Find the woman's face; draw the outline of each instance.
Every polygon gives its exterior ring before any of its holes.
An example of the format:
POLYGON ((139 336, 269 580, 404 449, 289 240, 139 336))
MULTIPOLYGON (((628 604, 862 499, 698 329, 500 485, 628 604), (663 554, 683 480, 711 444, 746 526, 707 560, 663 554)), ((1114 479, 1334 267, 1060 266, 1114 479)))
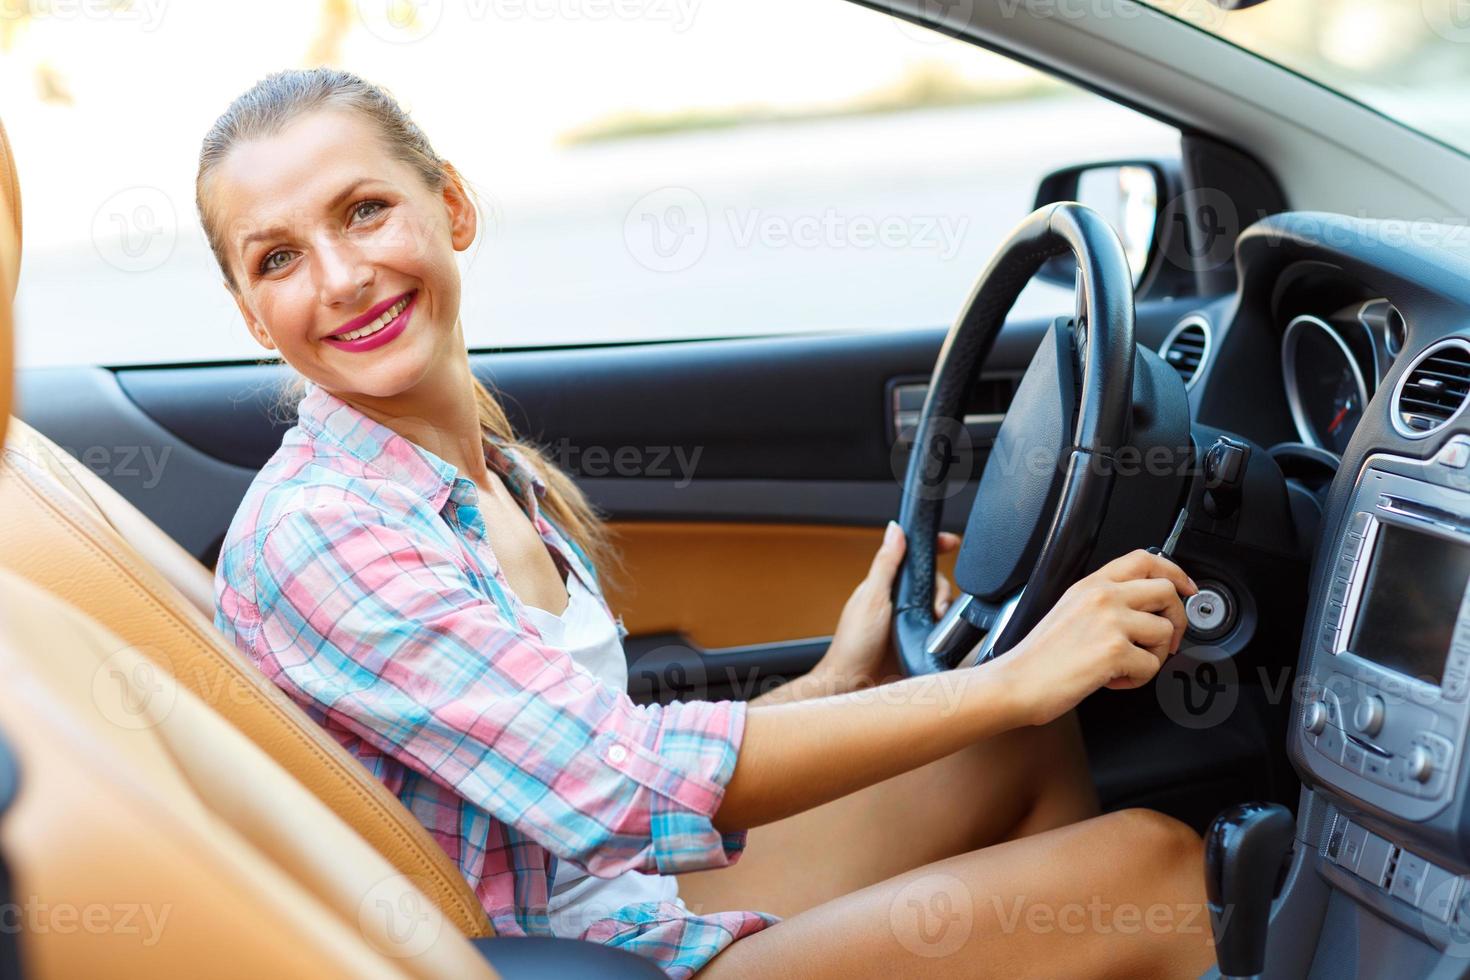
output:
POLYGON ((335 393, 388 400, 408 393, 465 348, 457 326, 461 281, 454 253, 470 246, 477 225, 473 207, 456 181, 448 179, 440 192, 429 188, 417 170, 391 155, 373 123, 354 111, 320 110, 301 115, 274 136, 237 144, 216 169, 205 189, 236 284, 234 295, 253 336, 308 379, 335 393))

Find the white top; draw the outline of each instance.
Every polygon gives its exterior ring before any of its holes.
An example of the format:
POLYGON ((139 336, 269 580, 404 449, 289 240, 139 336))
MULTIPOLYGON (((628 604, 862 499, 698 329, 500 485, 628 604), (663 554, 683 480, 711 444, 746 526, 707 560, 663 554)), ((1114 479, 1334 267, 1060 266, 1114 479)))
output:
MULTIPOLYGON (((627 871, 608 879, 594 877, 566 860, 558 859, 548 906, 552 934, 562 938, 579 938, 588 926, 626 906, 646 902, 671 902, 682 906, 674 876, 627 871)), ((546 645, 564 650, 578 666, 603 683, 622 693, 627 691, 628 669, 617 625, 597 598, 583 585, 576 574, 567 575, 569 602, 561 617, 528 604, 524 608, 546 645)))

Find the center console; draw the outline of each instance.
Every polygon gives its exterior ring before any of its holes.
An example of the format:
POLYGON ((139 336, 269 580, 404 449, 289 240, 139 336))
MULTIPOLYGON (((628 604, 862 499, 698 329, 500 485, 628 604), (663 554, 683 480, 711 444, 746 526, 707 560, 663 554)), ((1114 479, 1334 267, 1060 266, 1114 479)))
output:
POLYGON ((1465 789, 1466 735, 1470 720, 1470 438, 1456 436, 1429 461, 1375 454, 1364 462, 1333 546, 1327 585, 1314 596, 1317 613, 1299 681, 1293 752, 1319 812, 1321 872, 1340 902, 1346 898, 1439 949, 1463 948, 1470 937, 1470 878, 1465 878, 1463 828, 1470 826, 1465 789))

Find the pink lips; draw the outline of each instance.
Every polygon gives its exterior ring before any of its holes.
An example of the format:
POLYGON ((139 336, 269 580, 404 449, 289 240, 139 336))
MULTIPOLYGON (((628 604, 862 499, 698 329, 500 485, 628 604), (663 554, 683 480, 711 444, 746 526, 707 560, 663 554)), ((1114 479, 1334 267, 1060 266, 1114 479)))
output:
MULTIPOLYGON (((340 340, 333 337, 324 338, 324 342, 338 349, 351 352, 364 352, 378 348, 392 341, 404 331, 415 308, 417 299, 417 291, 414 291, 402 312, 385 326, 371 335, 350 341, 340 340)), ((385 311, 401 300, 403 295, 380 304, 342 328, 343 333, 358 329, 372 322, 385 311)))

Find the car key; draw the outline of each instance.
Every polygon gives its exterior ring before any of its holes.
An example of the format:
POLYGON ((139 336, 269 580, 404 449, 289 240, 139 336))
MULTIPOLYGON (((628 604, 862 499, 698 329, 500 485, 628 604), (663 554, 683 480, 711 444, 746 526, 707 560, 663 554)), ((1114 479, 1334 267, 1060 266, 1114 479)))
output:
POLYGON ((1147 549, 1148 553, 1165 557, 1171 558, 1187 522, 1189 515, 1188 508, 1184 507, 1180 512, 1171 530, 1162 547, 1152 546, 1147 549))

